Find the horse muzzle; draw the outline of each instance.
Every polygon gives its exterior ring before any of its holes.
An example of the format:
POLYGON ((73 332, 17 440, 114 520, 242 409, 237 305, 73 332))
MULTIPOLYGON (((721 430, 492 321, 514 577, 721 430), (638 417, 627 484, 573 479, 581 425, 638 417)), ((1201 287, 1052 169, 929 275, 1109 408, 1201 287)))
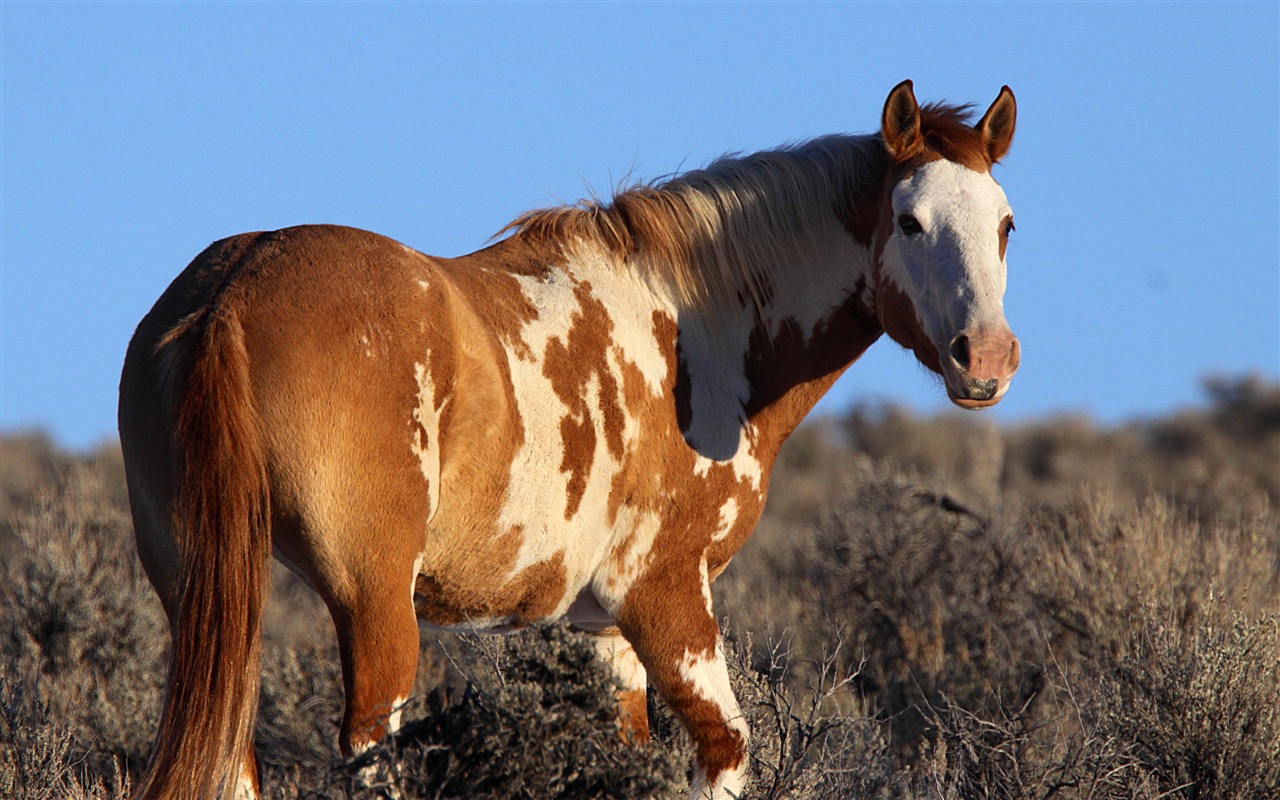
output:
POLYGON ((968 409, 977 409, 992 406, 1002 398, 1020 364, 1020 343, 1006 324, 964 330, 951 339, 940 358, 944 380, 949 398, 957 406, 968 409))

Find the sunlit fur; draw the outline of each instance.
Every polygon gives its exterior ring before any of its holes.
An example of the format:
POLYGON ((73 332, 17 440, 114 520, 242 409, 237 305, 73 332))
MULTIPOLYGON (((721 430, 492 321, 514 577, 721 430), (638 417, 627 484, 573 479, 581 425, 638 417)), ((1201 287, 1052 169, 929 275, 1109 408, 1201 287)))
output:
POLYGON ((120 429, 139 554, 171 620, 174 641, 163 717, 140 797, 197 800, 254 789, 252 739, 263 611, 272 551, 320 594, 333 617, 343 668, 345 706, 338 739, 344 755, 360 753, 394 729, 417 670, 419 625, 501 631, 560 617, 591 633, 620 680, 620 736, 643 742, 646 685, 655 688, 686 727, 695 753, 693 796, 723 800, 745 787, 749 734, 731 690, 711 587, 760 520, 773 466, 784 441, 841 374, 886 331, 945 379, 953 401, 977 406, 997 401, 1017 365, 1018 345, 997 311, 1003 286, 1002 198, 988 172, 1012 138, 1015 109, 1007 87, 975 127, 955 107, 918 107, 909 81, 889 93, 879 136, 835 136, 739 158, 596 201, 524 215, 492 246, 456 259, 435 258, 368 231, 325 225, 243 234, 213 243, 178 276, 137 328, 121 376, 120 429), (933 233, 911 244, 894 239, 895 209, 918 212, 933 233), (958 296, 974 308, 939 312, 958 296))
POLYGON ((745 156, 721 158, 705 168, 617 193, 610 201, 588 200, 569 206, 532 211, 516 219, 506 230, 553 237, 571 245, 576 238, 602 243, 630 267, 655 273, 673 282, 684 305, 718 317, 717 305, 747 297, 758 309, 769 304, 769 288, 794 261, 796 252, 816 249, 819 229, 831 223, 833 203, 847 204, 866 190, 861 184, 869 180, 869 167, 881 147, 873 136, 830 135, 797 145, 745 156))

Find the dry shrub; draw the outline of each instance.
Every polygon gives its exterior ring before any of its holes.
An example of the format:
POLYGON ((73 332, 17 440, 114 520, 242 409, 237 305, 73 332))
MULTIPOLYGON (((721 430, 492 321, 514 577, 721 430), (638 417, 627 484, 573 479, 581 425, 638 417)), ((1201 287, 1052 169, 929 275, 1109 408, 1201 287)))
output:
MULTIPOLYGON (((1232 629, 1232 619, 1259 620, 1280 610, 1280 520, 1273 511, 1280 474, 1280 390, 1250 379, 1212 384, 1210 410, 1100 431, 1083 419, 1061 419, 1002 432, 1000 446, 963 417, 921 418, 890 409, 855 412, 842 428, 816 428, 781 460, 766 519, 717 590, 736 630, 783 631, 805 658, 820 652, 833 624, 849 642, 853 657, 865 660, 855 685, 884 723, 900 771, 889 795, 942 797, 1157 797, 1169 792, 1198 797, 1242 797, 1202 773, 1189 789, 1171 768, 1153 769, 1136 736, 1146 725, 1160 748, 1180 760, 1205 749, 1188 722, 1155 729, 1162 716, 1151 713, 1129 728, 1103 724, 1097 710, 1114 707, 1125 662, 1171 670, 1172 651, 1135 650, 1138 634, 1156 625, 1183 641, 1207 641, 1211 632, 1232 629), (813 486, 840 486, 835 502, 815 503, 813 486), (991 461, 1001 464, 998 492, 990 499, 991 461), (844 450, 841 434, 858 445, 844 450)), ((1280 693, 1256 664, 1235 684, 1216 688, 1219 697, 1252 698, 1256 707, 1280 708, 1280 693)), ((1264 777, 1279 767, 1274 748, 1249 756, 1230 740, 1222 746, 1264 777)), ((1196 705, 1196 689, 1165 682, 1187 707, 1196 705)), ((793 669, 802 682, 814 674, 793 669)))
MULTIPOLYGON (((1255 379, 1210 382, 1209 408, 1107 429, 1067 417, 1000 431, 972 416, 919 417, 890 409, 858 412, 843 424, 819 423, 798 430, 779 460, 765 521, 716 588, 716 603, 732 631, 755 631, 764 645, 728 644, 732 680, 753 732, 751 796, 783 800, 843 798, 1235 798, 1280 796, 1280 674, 1276 617, 1280 609, 1280 387, 1255 379)), ((402 797, 665 797, 683 793, 690 764, 688 742, 665 706, 650 699, 654 744, 643 750, 621 745, 614 720, 612 683, 581 637, 547 627, 510 639, 464 640, 426 649, 405 732, 356 764, 344 764, 334 750, 342 699, 338 661, 324 608, 296 580, 279 571, 268 631, 257 746, 270 796, 286 798, 376 797, 395 787, 402 797)), ((165 622, 133 552, 116 454, 70 457, 36 435, 0 449, 5 475, 0 528, 0 796, 122 798, 139 770, 155 728, 164 670, 165 622)))
POLYGON ((1030 615, 1025 554, 1015 535, 992 526, 952 502, 902 478, 869 480, 852 492, 820 528, 815 547, 823 574, 825 614, 841 621, 842 632, 866 660, 864 687, 877 695, 882 713, 892 721, 898 743, 914 748, 923 730, 920 710, 942 703, 943 694, 967 708, 982 708, 994 697, 1002 704, 1020 707, 1040 688, 1042 668, 1038 632, 1030 615))
POLYGON ((1127 655, 1108 665, 1097 691, 1089 697, 1088 712, 1093 731, 1123 743, 1135 764, 1131 771, 1142 778, 1140 785, 1155 785, 1171 795, 1194 800, 1205 798, 1259 798, 1280 796, 1280 619, 1274 616, 1252 621, 1237 613, 1227 622, 1211 621, 1188 629, 1179 621, 1180 611, 1148 607, 1131 634, 1127 655))
POLYGON ((10 531, 17 545, 6 560, 4 581, 0 584, 0 652, 11 678, 22 684, 15 691, 38 700, 24 708, 43 709, 31 725, 58 727, 58 736, 70 732, 69 753, 87 769, 107 772, 119 762, 132 771, 145 757, 158 716, 158 695, 163 685, 164 616, 133 551, 130 520, 109 498, 100 474, 89 466, 71 468, 59 484, 44 489, 27 509, 10 515, 10 531))
POLYGON ((864 454, 879 467, 917 477, 971 509, 986 516, 994 513, 999 504, 1006 445, 1001 431, 990 418, 959 412, 949 412, 934 418, 925 418, 893 406, 857 407, 842 420, 841 430, 851 450, 864 454))
POLYGON ((1235 611, 1256 616, 1280 609, 1280 518, 1269 512, 1248 515, 1238 513, 1209 524, 1158 496, 1120 502, 1107 495, 1092 495, 1060 508, 1035 510, 1024 527, 1039 549, 1033 603, 1055 624, 1074 636, 1073 647, 1083 654, 1121 656, 1134 624, 1153 604, 1175 613, 1179 628, 1188 632, 1198 625, 1221 622, 1215 615, 1235 611))
POLYGON ((416 719, 355 762, 345 780, 360 792, 381 791, 380 782, 403 798, 540 798, 665 797, 684 790, 687 755, 673 746, 672 737, 658 736, 643 749, 624 743, 617 727, 615 692, 618 686, 585 637, 561 626, 541 626, 506 638, 464 636, 462 650, 469 658, 458 668, 473 679, 456 699, 436 689, 409 716, 416 719), (381 766, 373 782, 366 778, 370 764, 381 766))
POLYGON ((9 540, 14 517, 25 511, 40 491, 66 483, 73 473, 87 471, 100 479, 99 490, 104 493, 103 499, 113 507, 123 509, 127 507, 127 495, 124 479, 123 459, 117 441, 105 442, 84 454, 72 454, 60 449, 47 434, 37 431, 0 434, 0 548, 9 540))
POLYGON ((752 663, 753 650, 749 637, 742 645, 730 640, 726 647, 732 685, 750 729, 750 796, 767 800, 814 800, 877 796, 896 783, 887 738, 852 688, 859 674, 845 667, 844 642, 836 631, 819 660, 802 664, 794 657, 787 642, 768 639, 756 654, 765 658, 752 663))
POLYGON ((52 717, 49 703, 40 696, 36 682, 13 672, 0 671, 0 797, 33 800, 62 800, 67 797, 85 800, 124 800, 130 796, 131 782, 128 774, 115 760, 96 770, 88 766, 77 752, 74 728, 52 717))

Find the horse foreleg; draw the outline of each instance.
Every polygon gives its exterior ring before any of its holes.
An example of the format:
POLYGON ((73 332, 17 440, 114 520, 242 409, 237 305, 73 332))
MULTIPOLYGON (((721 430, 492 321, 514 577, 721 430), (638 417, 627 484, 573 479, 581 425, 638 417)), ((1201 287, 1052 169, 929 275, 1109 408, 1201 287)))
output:
POLYGON ((698 800, 719 800, 741 796, 746 785, 748 729, 731 688, 718 627, 712 611, 705 569, 700 579, 680 581, 678 568, 654 564, 648 572, 654 579, 641 578, 628 594, 619 621, 622 632, 632 644, 656 689, 687 729, 696 747, 697 771, 690 796, 698 800))
POLYGON ((623 740, 633 744, 645 744, 650 738, 647 711, 646 687, 647 681, 646 671, 631 645, 615 626, 590 635, 599 657, 609 665, 619 687, 617 693, 619 730, 623 740))

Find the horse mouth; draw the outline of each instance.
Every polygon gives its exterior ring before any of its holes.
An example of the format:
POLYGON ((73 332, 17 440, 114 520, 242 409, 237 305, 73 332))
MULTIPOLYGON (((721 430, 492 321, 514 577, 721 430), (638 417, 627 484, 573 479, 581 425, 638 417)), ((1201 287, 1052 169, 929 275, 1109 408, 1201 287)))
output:
POLYGON ((949 392, 949 397, 953 404, 961 408, 968 410, 978 410, 991 407, 999 403, 1001 398, 997 397, 985 400, 980 400, 968 398, 963 398, 949 392))
POLYGON ((1003 397, 1008 387, 1008 381, 1002 385, 994 379, 985 381, 974 380, 970 379, 964 382, 963 391, 957 391, 949 380, 944 381, 946 386, 948 397, 954 405, 967 410, 976 410, 990 407, 998 404, 1003 397))

